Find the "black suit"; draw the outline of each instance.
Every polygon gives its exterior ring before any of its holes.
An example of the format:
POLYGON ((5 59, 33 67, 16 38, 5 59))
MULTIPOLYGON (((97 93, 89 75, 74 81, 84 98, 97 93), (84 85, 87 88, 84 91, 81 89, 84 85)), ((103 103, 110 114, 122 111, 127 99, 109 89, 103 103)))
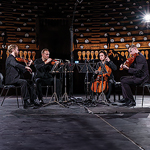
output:
POLYGON ((135 59, 131 66, 129 68, 128 73, 132 74, 132 76, 125 76, 121 77, 122 94, 124 98, 130 100, 130 101, 134 101, 133 95, 131 90, 130 85, 137 85, 144 84, 144 83, 149 81, 149 74, 148 65, 146 60, 144 56, 140 53, 139 54, 135 59))
MULTIPOLYGON (((41 59, 43 58, 38 58, 40 59, 36 59, 34 62, 34 63, 36 70, 35 78, 37 91, 38 98, 39 100, 43 100, 42 87, 42 85, 54 85, 54 79, 51 73, 50 72, 53 66, 53 65, 50 64, 52 63, 46 64, 45 64, 43 60, 41 59)), ((59 99, 60 93, 60 80, 58 79, 56 79, 56 92, 59 99)))
POLYGON ((24 79, 22 79, 23 77, 23 73, 27 72, 26 71, 25 66, 17 62, 14 56, 10 54, 8 58, 6 60, 6 71, 5 84, 21 85, 21 94, 23 98, 24 101, 28 99, 30 99, 30 102, 35 102, 33 101, 37 98, 36 97, 34 89, 34 86, 32 82, 30 81, 28 81, 24 79))

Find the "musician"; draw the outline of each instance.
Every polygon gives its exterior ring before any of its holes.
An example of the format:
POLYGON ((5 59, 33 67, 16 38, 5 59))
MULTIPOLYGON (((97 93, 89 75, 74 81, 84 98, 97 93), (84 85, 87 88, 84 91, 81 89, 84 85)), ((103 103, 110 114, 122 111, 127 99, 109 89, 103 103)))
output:
POLYGON ((21 94, 23 98, 24 103, 24 107, 25 109, 30 106, 37 105, 38 105, 35 100, 36 100, 36 96, 34 88, 34 86, 33 82, 25 80, 23 76, 23 72, 24 73, 27 71, 31 73, 32 71, 32 70, 29 66, 31 65, 32 61, 33 60, 29 61, 28 66, 26 64, 26 66, 16 61, 16 57, 17 57, 19 53, 18 46, 14 44, 8 46, 8 51, 10 55, 9 56, 6 60, 6 71, 5 84, 20 85, 21 87, 21 94))
MULTIPOLYGON (((35 60, 34 63, 36 70, 36 76, 35 74, 36 81, 35 79, 36 83, 37 91, 38 98, 40 102, 41 105, 44 104, 42 90, 42 85, 54 85, 54 79, 51 73, 50 72, 53 66, 52 64, 52 60, 53 62, 52 58, 49 58, 50 54, 49 50, 46 48, 44 48, 41 52, 42 57, 38 59, 35 60)), ((59 100, 60 94, 60 80, 58 79, 56 79, 56 92, 59 100)), ((56 64, 54 65, 58 65, 59 63, 59 61, 55 61, 56 64)))
POLYGON ((120 102, 125 103, 122 105, 127 106, 135 106, 136 104, 135 100, 134 100, 130 85, 137 85, 144 84, 144 83, 149 81, 149 76, 148 65, 145 57, 140 53, 135 45, 131 45, 133 46, 129 47, 128 51, 131 55, 135 55, 136 53, 136 56, 133 63, 132 63, 130 67, 128 67, 122 63, 120 67, 127 70, 128 72, 129 73, 133 75, 129 76, 125 76, 121 77, 121 81, 122 91, 123 99, 120 100, 120 102))
POLYGON ((98 71, 99 67, 102 67, 102 65, 106 65, 105 64, 109 67, 111 71, 110 76, 109 75, 107 80, 108 82, 108 91, 106 92, 106 96, 107 102, 111 103, 110 102, 110 95, 112 91, 112 86, 114 82, 114 77, 112 71, 113 70, 117 70, 117 66, 112 62, 114 61, 111 61, 109 57, 108 57, 106 52, 102 50, 101 50, 99 54, 100 62, 98 62, 96 68, 97 70, 94 72, 97 74, 100 72, 98 71))

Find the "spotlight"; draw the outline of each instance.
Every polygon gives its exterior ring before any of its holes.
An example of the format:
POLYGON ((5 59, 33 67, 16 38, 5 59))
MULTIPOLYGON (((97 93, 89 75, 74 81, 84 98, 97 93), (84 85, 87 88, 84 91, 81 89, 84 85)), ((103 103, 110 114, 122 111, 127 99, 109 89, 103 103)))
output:
POLYGON ((84 1, 82 0, 77 0, 78 3, 82 3, 84 1))
POLYGON ((150 14, 146 14, 144 18, 146 22, 150 22, 150 14))

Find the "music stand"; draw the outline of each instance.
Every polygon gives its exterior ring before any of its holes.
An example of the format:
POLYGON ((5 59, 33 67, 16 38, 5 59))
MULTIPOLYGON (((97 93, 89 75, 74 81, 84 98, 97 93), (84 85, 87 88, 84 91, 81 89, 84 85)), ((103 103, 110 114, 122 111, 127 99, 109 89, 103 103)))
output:
POLYGON ((95 63, 90 63, 88 62, 87 64, 85 60, 85 63, 80 63, 75 65, 77 65, 78 72, 81 73, 85 73, 85 80, 84 80, 86 83, 86 101, 87 99, 87 94, 89 90, 88 89, 88 82, 89 84, 88 79, 88 74, 90 73, 94 73, 95 69, 94 70, 95 63))
POLYGON ((50 100, 49 103, 48 103, 42 106, 44 106, 44 107, 49 105, 53 103, 56 103, 63 107, 65 106, 61 104, 60 105, 56 91, 56 74, 59 73, 59 69, 61 68, 58 68, 58 65, 54 64, 56 66, 53 66, 53 67, 49 73, 53 73, 54 75, 54 91, 50 100))
MULTIPOLYGON (((73 73, 74 65, 75 64, 72 64, 68 63, 67 61, 63 67, 63 71, 65 78, 65 90, 63 96, 62 97, 62 101, 64 99, 63 103, 64 102, 68 102, 69 100, 67 92, 67 73, 70 73, 68 74, 73 73)), ((69 79, 70 81, 70 78, 69 79)))

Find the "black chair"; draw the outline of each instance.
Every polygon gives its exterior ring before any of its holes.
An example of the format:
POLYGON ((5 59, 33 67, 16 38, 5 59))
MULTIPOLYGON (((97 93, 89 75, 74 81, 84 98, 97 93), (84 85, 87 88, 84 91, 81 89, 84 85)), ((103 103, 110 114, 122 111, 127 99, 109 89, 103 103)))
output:
POLYGON ((144 93, 146 86, 150 94, 150 83, 145 83, 141 85, 137 85, 135 91, 135 99, 136 101, 137 89, 138 87, 142 87, 143 88, 142 93, 142 106, 143 108, 144 97, 144 93))
MULTIPOLYGON (((53 86, 51 85, 42 85, 42 88, 46 88, 46 98, 47 100, 49 89, 50 87, 53 94, 53 86)), ((35 88, 36 88, 35 79, 36 81, 35 77, 35 73, 33 71, 32 74, 32 79, 31 79, 34 83, 35 88)))
POLYGON ((120 96, 122 92, 121 86, 121 82, 116 82, 115 80, 114 85, 114 90, 113 88, 114 92, 114 103, 116 100, 116 95, 118 95, 118 99, 120 100, 120 96))
POLYGON ((1 106, 3 105, 4 101, 5 100, 8 93, 10 89, 15 89, 16 91, 17 101, 18 109, 19 107, 18 94, 18 89, 22 87, 21 86, 9 85, 4 85, 3 82, 3 78, 4 80, 2 73, 0 73, 0 87, 2 90, 0 95, 1 97, 5 89, 6 91, 6 92, 2 101, 1 106))

